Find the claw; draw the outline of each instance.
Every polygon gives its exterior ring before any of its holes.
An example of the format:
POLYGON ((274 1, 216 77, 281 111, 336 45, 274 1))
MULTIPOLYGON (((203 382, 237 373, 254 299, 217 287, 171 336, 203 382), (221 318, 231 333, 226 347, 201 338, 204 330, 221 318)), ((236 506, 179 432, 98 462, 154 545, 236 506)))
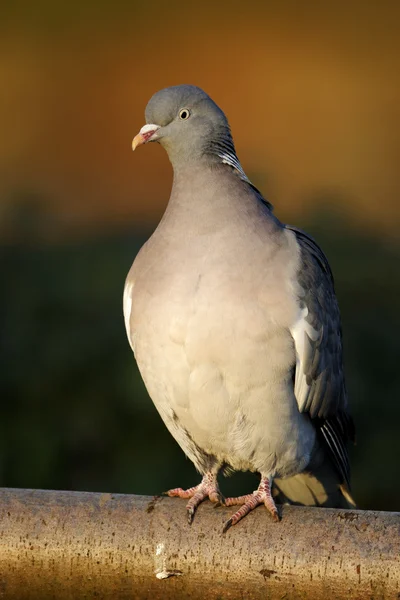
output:
POLYGON ((191 525, 193 521, 194 517, 195 511, 194 509, 187 509, 187 516, 188 524, 191 525))
POLYGON ((264 504, 270 513, 274 521, 276 522, 280 520, 277 508, 271 494, 271 489, 272 479, 263 477, 257 490, 251 494, 235 498, 226 498, 226 506, 238 505, 237 504, 243 505, 238 510, 223 526, 223 533, 226 533, 231 526, 236 524, 245 516, 260 504, 264 504))
POLYGON ((188 499, 190 499, 186 506, 188 523, 192 524, 197 507, 206 499, 208 498, 213 502, 220 505, 224 505, 224 499, 219 490, 216 475, 210 472, 204 475, 200 484, 186 490, 179 488, 174 488, 164 493, 171 497, 178 497, 188 499))
POLYGON ((227 521, 226 521, 223 527, 223 534, 225 534, 232 525, 232 518, 231 518, 227 521))

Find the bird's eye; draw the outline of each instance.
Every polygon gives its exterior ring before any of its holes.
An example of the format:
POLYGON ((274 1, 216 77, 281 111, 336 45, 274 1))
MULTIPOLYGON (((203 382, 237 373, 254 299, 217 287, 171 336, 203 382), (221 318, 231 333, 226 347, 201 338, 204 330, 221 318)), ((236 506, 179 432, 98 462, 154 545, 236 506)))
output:
POLYGON ((190 113, 189 109, 185 108, 179 111, 179 118, 182 120, 186 120, 189 118, 190 114, 190 113))

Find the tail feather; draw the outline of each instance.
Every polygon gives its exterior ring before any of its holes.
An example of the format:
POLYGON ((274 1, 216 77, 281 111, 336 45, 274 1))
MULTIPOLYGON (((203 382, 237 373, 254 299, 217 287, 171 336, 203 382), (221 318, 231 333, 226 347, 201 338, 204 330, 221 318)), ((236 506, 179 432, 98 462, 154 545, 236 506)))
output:
POLYGON ((356 509, 356 504, 346 483, 340 481, 337 470, 328 458, 326 458, 315 467, 312 463, 308 470, 300 474, 284 479, 275 479, 273 492, 275 500, 279 503, 285 503, 309 506, 315 506, 331 508, 345 508, 356 509))

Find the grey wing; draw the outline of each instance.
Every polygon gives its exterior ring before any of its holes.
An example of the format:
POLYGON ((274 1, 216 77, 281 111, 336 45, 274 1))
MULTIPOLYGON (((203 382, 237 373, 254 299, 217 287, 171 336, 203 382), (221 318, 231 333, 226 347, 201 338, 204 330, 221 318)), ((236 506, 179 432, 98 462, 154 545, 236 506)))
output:
POLYGON ((300 287, 299 302, 300 311, 298 320, 290 330, 295 343, 296 361, 294 380, 295 394, 300 411, 308 413, 320 430, 331 457, 343 480, 349 484, 350 472, 347 448, 347 439, 354 439, 354 426, 349 414, 342 358, 342 339, 340 315, 335 293, 332 273, 325 255, 313 239, 297 228, 285 226, 294 233, 300 248, 301 257, 298 275, 298 283, 300 287))

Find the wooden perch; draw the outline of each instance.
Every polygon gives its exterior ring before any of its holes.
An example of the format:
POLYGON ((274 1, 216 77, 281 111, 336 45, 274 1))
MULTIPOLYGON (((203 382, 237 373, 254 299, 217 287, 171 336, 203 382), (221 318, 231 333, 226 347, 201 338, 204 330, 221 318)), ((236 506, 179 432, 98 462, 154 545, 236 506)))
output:
POLYGON ((233 509, 215 508, 207 501, 201 505, 191 526, 187 523, 184 500, 165 498, 91 493, 6 489, 0 489, 0 597, 9 600, 47 599, 68 600, 98 599, 207 600, 238 599, 242 600, 307 598, 318 599, 396 599, 400 597, 400 513, 322 509, 283 506, 281 523, 273 523, 266 510, 260 507, 224 535, 221 528, 233 509))

